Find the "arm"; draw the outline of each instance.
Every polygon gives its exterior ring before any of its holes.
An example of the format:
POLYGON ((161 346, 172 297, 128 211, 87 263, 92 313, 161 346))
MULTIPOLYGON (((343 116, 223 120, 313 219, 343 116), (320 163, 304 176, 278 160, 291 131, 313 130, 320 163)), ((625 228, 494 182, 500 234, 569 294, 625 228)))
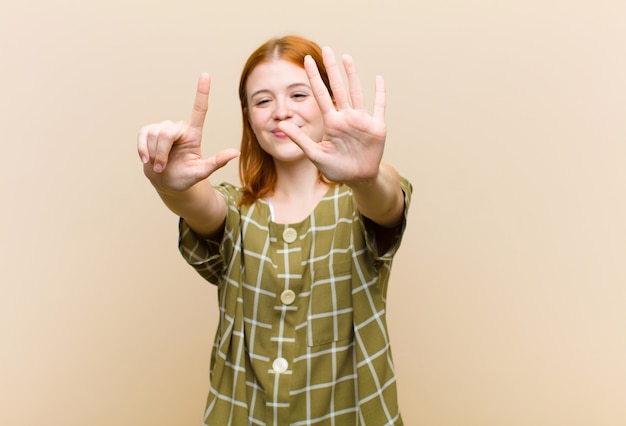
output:
POLYGON ((225 200, 213 189, 208 178, 214 171, 222 167, 238 155, 238 150, 226 149, 207 159, 202 158, 201 147, 202 131, 207 110, 210 79, 207 74, 202 74, 198 81, 198 86, 190 122, 176 122, 168 121, 144 126, 138 134, 137 149, 144 168, 144 173, 150 181, 165 204, 170 210, 184 219, 197 234, 208 237, 218 235, 223 227, 227 208, 225 200))
POLYGON ((340 70, 331 48, 324 48, 322 54, 334 97, 331 97, 321 78, 315 61, 307 56, 304 65, 314 94, 324 118, 325 134, 323 141, 313 141, 298 127, 287 121, 282 122, 278 125, 294 142, 298 144, 309 158, 329 180, 344 183, 352 189, 357 207, 363 215, 384 228, 393 228, 401 222, 404 209, 404 198, 398 173, 389 165, 381 163, 386 137, 386 128, 384 118, 386 96, 384 82, 381 76, 376 78, 376 91, 373 114, 369 114, 365 105, 361 84, 352 58, 345 54, 343 58, 343 64, 348 78, 349 90, 344 85, 340 70))
POLYGON ((190 188, 184 191, 178 191, 157 189, 158 194, 166 206, 175 214, 179 216, 186 221, 196 234, 206 238, 217 238, 222 232, 226 215, 226 211, 227 207, 224 198, 213 188, 208 179, 199 182, 190 188))
POLYGON ((371 180, 350 185, 352 190, 357 207, 361 214, 384 228, 393 228, 397 226, 401 223, 404 212, 404 195, 400 185, 400 176, 394 168, 387 164, 382 163, 380 167, 378 175, 371 180))

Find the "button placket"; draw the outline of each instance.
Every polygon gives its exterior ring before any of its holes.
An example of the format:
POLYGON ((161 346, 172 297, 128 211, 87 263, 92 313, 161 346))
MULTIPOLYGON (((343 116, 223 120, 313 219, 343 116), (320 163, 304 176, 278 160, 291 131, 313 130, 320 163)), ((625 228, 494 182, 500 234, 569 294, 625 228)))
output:
POLYGON ((284 358, 280 357, 278 358, 277 358, 273 361, 272 366, 273 369, 276 373, 281 374, 287 371, 288 367, 288 361, 284 358))
POLYGON ((297 238, 297 233, 295 229, 291 228, 286 228, 283 232, 283 239, 286 243, 290 244, 294 242, 297 238))
POLYGON ((293 304, 296 298, 296 294, 293 290, 287 289, 282 292, 280 297, 281 301, 284 305, 289 305, 293 304))

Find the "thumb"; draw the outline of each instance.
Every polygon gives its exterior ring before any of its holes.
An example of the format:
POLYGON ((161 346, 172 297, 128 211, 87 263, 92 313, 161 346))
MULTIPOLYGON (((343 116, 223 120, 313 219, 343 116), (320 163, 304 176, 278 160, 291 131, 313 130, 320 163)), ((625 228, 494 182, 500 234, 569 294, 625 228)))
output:
POLYGON ((227 148, 217 153, 213 156, 206 159, 202 161, 201 169, 200 173, 202 178, 207 178, 217 170, 223 167, 232 160, 240 155, 240 153, 237 149, 231 148, 227 148))

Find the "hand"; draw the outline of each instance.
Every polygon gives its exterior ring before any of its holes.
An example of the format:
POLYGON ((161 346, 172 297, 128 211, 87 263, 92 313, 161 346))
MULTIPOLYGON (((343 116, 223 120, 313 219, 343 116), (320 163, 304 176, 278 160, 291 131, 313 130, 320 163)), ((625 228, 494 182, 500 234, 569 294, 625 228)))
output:
POLYGON ((329 180, 350 185, 373 180, 377 177, 383 153, 386 136, 386 128, 384 120, 385 104, 385 89, 382 77, 376 77, 376 91, 373 114, 369 114, 366 109, 361 84, 352 58, 346 54, 342 57, 347 76, 349 87, 349 96, 344 85, 340 70, 331 49, 326 47, 323 50, 323 61, 328 73, 330 85, 334 96, 334 102, 322 80, 314 60, 310 56, 305 57, 304 65, 315 97, 323 115, 325 130, 324 139, 317 143, 295 125, 286 121, 280 123, 279 128, 299 146, 309 158, 329 180))
POLYGON ((166 121, 145 126, 139 131, 137 145, 138 152, 141 160, 144 165, 144 172, 156 189, 162 191, 185 191, 198 182, 204 179, 239 155, 239 151, 232 149, 226 149, 207 159, 202 159, 201 142, 204 122, 208 108, 208 98, 210 87, 210 75, 202 73, 199 78, 190 122, 178 122, 166 121))

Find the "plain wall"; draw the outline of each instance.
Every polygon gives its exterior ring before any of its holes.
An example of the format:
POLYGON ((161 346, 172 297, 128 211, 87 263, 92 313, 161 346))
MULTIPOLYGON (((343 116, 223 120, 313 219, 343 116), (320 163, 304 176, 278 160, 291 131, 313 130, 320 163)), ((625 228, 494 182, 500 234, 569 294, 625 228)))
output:
MULTIPOLYGON (((388 139, 384 158, 415 184, 405 241, 395 261, 388 301, 388 314, 403 414, 406 425, 441 426, 624 426, 626 419, 626 4, 621 0, 330 1, 300 2, 277 0, 240 2, 113 0, 3 1, 0 7, 0 138, 0 263, 0 424, 11 426, 200 425, 207 393, 210 350, 217 318, 215 288, 203 281, 177 254, 177 218, 165 208, 144 176, 136 152, 136 134, 141 125, 166 119, 188 119, 199 72, 210 71, 213 81, 203 149, 208 154, 240 143, 237 83, 244 59, 258 45, 269 37, 294 32, 354 56, 371 105, 375 74, 386 79, 388 139)), ((237 181, 236 163, 217 173, 213 180, 237 181)))

